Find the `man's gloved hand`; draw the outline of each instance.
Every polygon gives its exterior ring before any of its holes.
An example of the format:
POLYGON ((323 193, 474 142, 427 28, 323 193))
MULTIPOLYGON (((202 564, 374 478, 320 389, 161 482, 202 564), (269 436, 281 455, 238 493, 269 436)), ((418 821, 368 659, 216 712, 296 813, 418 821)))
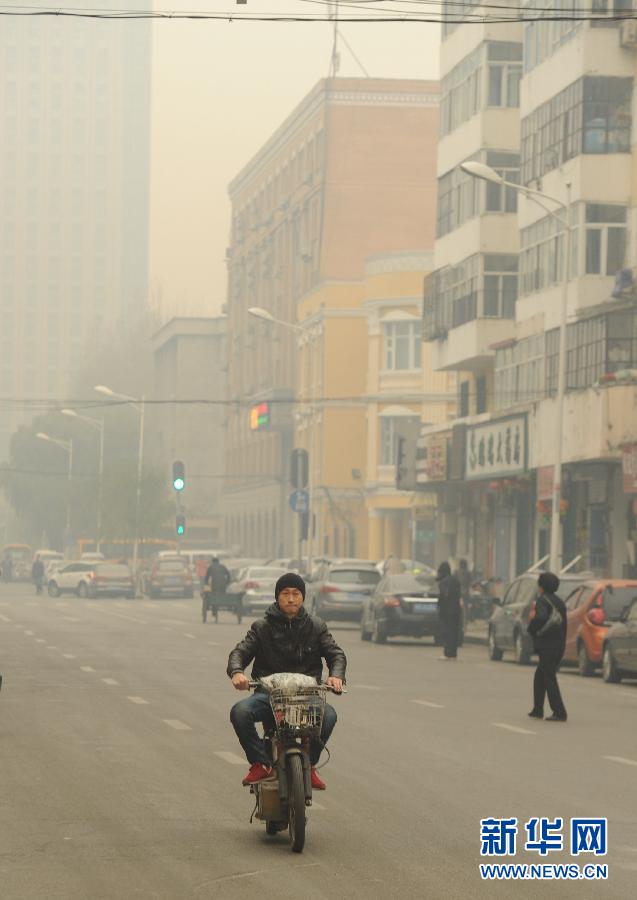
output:
POLYGON ((329 676, 326 681, 327 685, 334 689, 334 691, 338 693, 342 693, 343 687, 343 683, 342 679, 333 676, 329 676))
POLYGON ((232 675, 232 683, 236 690, 249 690, 249 680, 242 672, 237 672, 232 675))

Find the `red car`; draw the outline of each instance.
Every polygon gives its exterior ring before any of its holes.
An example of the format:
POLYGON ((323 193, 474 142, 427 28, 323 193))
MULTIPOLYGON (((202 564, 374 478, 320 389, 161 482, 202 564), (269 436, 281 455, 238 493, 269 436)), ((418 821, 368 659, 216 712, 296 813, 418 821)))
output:
POLYGON ((637 594, 637 581, 616 579, 590 579, 576 589, 566 598, 567 614, 567 635, 564 662, 577 664, 581 675, 590 676, 602 663, 603 645, 610 626, 619 620, 625 609, 629 607, 637 594))

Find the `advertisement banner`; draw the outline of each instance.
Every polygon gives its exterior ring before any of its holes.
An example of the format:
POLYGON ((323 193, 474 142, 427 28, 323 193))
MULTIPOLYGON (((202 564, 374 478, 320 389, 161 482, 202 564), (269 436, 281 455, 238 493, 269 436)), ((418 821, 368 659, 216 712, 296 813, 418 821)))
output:
POLYGON ((473 480, 502 477, 511 477, 525 472, 527 467, 527 425, 526 416, 521 415, 473 426, 468 429, 465 462, 465 476, 467 480, 473 480))
POLYGON ((630 494, 637 493, 637 443, 625 445, 622 449, 623 488, 625 493, 630 494))

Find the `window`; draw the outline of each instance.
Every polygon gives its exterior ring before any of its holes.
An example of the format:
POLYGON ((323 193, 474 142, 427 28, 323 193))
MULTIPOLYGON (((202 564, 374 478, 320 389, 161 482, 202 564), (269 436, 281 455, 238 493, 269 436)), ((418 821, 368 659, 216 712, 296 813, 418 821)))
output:
POLYGON ((469 399, 470 393, 469 391, 470 385, 469 381, 464 381, 460 383, 459 390, 459 414, 461 418, 463 418, 469 415, 469 399))
POLYGON ((544 334, 537 334, 512 343, 508 346, 496 350, 495 361, 495 410, 502 410, 520 403, 530 403, 540 398, 544 394, 545 340, 544 334))
POLYGON ((414 421, 419 421, 417 417, 406 416, 384 416, 380 415, 380 465, 385 466, 390 466, 395 465, 396 459, 396 439, 401 433, 401 428, 408 425, 414 421))
POLYGON ((565 230, 553 216, 547 216, 521 231, 520 273, 521 277, 521 294, 525 295, 542 290, 561 281, 563 277, 563 262, 565 247, 565 230))
POLYGON ((485 376, 478 376, 476 379, 476 414, 480 414, 487 411, 487 384, 485 376))
MULTIPOLYGON (((502 212, 513 213, 517 212, 517 203, 518 191, 514 188, 505 187, 492 182, 486 182, 486 212, 502 212)), ((486 155, 486 163, 507 181, 518 184, 520 175, 520 158, 519 154, 494 151, 488 151, 486 155)))
POLYGON ((488 69, 488 92, 487 105, 491 107, 519 107, 520 99, 520 83, 522 72, 522 44, 518 43, 498 42, 488 42, 487 47, 488 69))
POLYGON ((515 314, 515 303, 517 298, 518 270, 518 256, 511 254, 484 254, 484 285, 483 308, 482 313, 485 318, 512 318, 515 314))
POLYGON ((564 161, 580 154, 600 154, 630 152, 632 78, 587 77, 577 80, 534 111, 521 122, 522 180, 525 184, 560 166, 564 161))
POLYGON ((443 0, 443 13, 442 36, 443 40, 451 34, 466 17, 471 15, 471 11, 477 4, 477 0, 459 0, 459 3, 454 0, 443 0))
MULTIPOLYGON (((577 5, 577 0, 530 0, 525 6, 531 11, 537 10, 539 15, 545 14, 547 18, 543 21, 530 21, 524 27, 524 64, 525 72, 529 72, 536 66, 548 58, 579 30, 582 24, 576 17, 581 11, 581 6, 577 5), (564 13, 564 18, 560 20, 549 15, 553 11, 564 13)), ((529 18, 533 15, 530 11, 529 18)))
POLYGON ((440 106, 441 132, 443 136, 450 133, 478 112, 481 107, 481 65, 483 49, 482 44, 462 60, 441 80, 441 102, 440 106))
POLYGON ((626 207, 617 205, 599 204, 585 204, 585 274, 615 275, 624 266, 624 258, 626 234, 626 207))
POLYGON ((384 366, 386 370, 394 371, 401 370, 412 370, 420 368, 421 362, 421 351, 422 329, 421 323, 417 320, 412 322, 389 322, 383 324, 385 354, 384 352, 384 366))

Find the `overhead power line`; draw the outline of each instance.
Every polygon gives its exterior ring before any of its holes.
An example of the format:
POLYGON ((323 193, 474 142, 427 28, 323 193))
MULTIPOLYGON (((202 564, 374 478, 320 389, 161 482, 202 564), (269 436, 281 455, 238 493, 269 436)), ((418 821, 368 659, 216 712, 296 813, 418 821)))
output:
MULTIPOLYGON (((385 5, 373 4, 373 0, 362 3, 341 1, 340 23, 357 24, 419 23, 426 24, 466 24, 556 21, 554 22, 615 21, 637 18, 637 11, 601 12, 589 6, 580 7, 575 4, 568 10, 545 7, 533 8, 520 5, 478 4, 475 10, 492 10, 492 12, 471 12, 465 4, 440 0, 402 0, 401 5, 415 8, 399 8, 395 2, 385 0, 385 5), (449 7, 458 7, 458 12, 449 7)), ((304 3, 324 7, 326 12, 266 12, 228 11, 120 10, 93 8, 0 6, 0 15, 19 17, 43 17, 96 19, 116 21, 163 20, 219 21, 227 23, 246 22, 333 23, 327 0, 298 0, 304 3)))

